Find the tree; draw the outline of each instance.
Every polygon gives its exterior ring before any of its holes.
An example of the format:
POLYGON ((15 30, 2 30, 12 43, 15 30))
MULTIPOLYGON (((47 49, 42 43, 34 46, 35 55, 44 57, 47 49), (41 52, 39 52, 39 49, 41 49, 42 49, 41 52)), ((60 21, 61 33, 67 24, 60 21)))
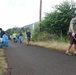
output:
POLYGON ((76 7, 76 4, 73 3, 71 7, 71 3, 70 3, 67 1, 64 2, 59 5, 56 5, 55 7, 55 11, 54 11, 50 13, 46 13, 45 19, 41 22, 43 30, 48 32, 51 33, 57 34, 58 36, 63 35, 67 36, 65 35, 67 35, 68 27, 69 27, 69 23, 71 19, 72 18, 74 13, 76 9, 75 5, 76 7))

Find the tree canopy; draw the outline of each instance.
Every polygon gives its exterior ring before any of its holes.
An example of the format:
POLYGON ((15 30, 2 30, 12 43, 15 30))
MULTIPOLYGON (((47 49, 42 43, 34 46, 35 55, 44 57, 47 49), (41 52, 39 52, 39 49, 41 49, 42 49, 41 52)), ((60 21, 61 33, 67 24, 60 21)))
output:
POLYGON ((47 31, 47 32, 59 35, 67 35, 68 27, 69 27, 69 23, 71 19, 72 18, 74 13, 75 13, 76 7, 76 5, 73 1, 72 4, 70 2, 66 1, 64 1, 64 2, 58 5, 57 4, 54 8, 56 9, 54 11, 50 13, 46 13, 46 15, 43 21, 41 22, 42 28, 43 31, 47 31))

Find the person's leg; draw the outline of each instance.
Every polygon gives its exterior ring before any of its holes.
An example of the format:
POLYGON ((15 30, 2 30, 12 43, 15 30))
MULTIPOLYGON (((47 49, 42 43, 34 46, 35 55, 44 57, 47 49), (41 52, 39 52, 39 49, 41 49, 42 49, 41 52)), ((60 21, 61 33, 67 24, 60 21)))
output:
POLYGON ((66 54, 71 55, 72 55, 70 52, 70 50, 73 44, 70 44, 68 47, 68 48, 66 52, 66 54))
POLYGON ((15 42, 15 38, 13 38, 13 42, 15 42))
POLYGON ((28 45, 30 41, 30 37, 28 37, 28 45))
POLYGON ((73 44, 70 44, 68 47, 68 48, 66 52, 70 52, 70 50, 73 44))
POLYGON ((27 45, 29 45, 30 37, 27 37, 27 45))
POLYGON ((28 37, 27 44, 29 44, 29 39, 28 37))
POLYGON ((76 44, 74 44, 74 54, 76 54, 76 44))
POLYGON ((14 38, 14 43, 17 43, 17 38, 14 38))
POLYGON ((21 39, 20 38, 20 43, 22 43, 21 39))
POLYGON ((22 43, 23 37, 21 35, 20 39, 20 43, 22 43))
POLYGON ((26 44, 28 45, 29 41, 28 43, 28 38, 27 36, 26 44))
POLYGON ((29 41, 27 39, 27 47, 29 45, 29 41))
POLYGON ((71 55, 70 50, 74 42, 74 40, 71 32, 69 35, 70 39, 70 43, 66 52, 66 54, 71 55))

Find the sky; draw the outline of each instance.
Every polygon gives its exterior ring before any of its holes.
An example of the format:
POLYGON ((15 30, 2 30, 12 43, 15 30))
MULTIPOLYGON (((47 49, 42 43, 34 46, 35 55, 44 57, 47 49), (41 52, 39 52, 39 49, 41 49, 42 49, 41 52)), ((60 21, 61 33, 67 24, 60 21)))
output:
MULTIPOLYGON (((17 27, 22 27, 29 24, 39 21, 39 8, 40 0, 0 0, 0 28, 3 28, 1 29, 6 30, 10 28, 17 27)), ((45 15, 45 12, 51 12, 53 9, 52 8, 54 5, 62 3, 62 2, 66 0, 42 0, 42 19, 45 15)))

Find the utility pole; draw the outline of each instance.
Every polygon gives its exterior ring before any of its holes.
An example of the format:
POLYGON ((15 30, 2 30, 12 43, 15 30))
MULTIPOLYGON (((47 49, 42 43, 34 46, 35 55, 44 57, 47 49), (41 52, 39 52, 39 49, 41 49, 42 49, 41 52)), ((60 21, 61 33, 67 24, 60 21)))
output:
POLYGON ((41 30, 41 22, 42 10, 42 0, 40 0, 40 7, 39 16, 39 20, 40 32, 41 30))
POLYGON ((71 0, 71 6, 73 9, 73 0, 71 0))

